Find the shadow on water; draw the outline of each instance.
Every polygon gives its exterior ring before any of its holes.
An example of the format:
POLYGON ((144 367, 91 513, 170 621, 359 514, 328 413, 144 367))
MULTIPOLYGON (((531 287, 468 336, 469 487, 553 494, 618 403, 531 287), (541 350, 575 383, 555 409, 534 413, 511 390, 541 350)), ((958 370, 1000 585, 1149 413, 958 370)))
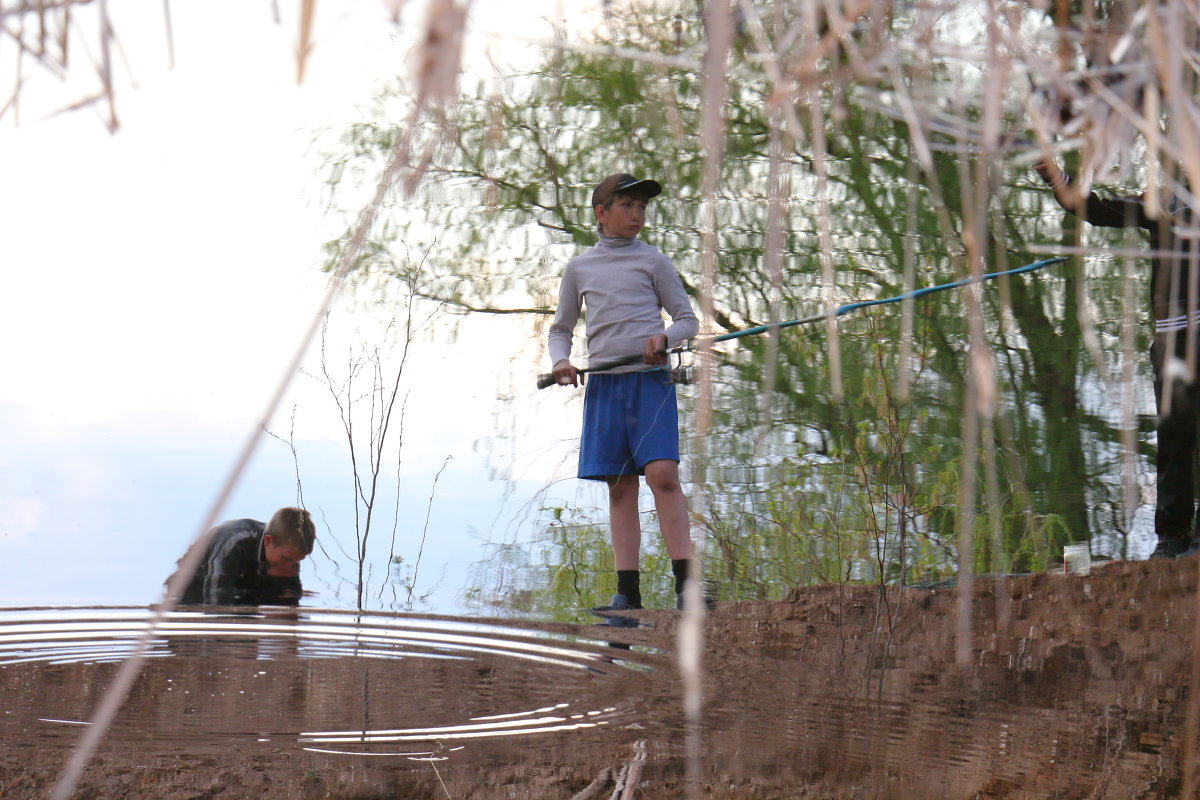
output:
MULTIPOLYGON (((785 601, 720 604, 706 619, 701 795, 714 798, 987 797, 1178 797, 1186 700, 1179 678, 1190 670, 1197 566, 1186 558, 1177 562, 1111 563, 1089 576, 1046 574, 978 581, 971 662, 956 662, 954 591, 834 585, 794 591, 785 601)), ((680 798, 688 793, 687 735, 674 642, 681 617, 674 611, 637 611, 637 628, 310 610, 271 613, 172 613, 155 635, 144 670, 78 788, 76 797, 233 798, 618 798, 627 786, 636 798, 680 798)), ((0 759, 0 786, 6 799, 44 797, 124 656, 146 630, 149 610, 137 608, 45 608, 0 610, 0 726, 8 747, 0 759)))

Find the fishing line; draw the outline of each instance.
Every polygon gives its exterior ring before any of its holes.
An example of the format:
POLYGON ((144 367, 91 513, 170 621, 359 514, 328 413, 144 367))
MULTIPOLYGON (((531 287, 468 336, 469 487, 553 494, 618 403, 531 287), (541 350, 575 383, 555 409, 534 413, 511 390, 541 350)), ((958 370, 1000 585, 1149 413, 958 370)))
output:
MULTIPOLYGON (((668 396, 664 394, 655 411, 651 423, 643 433, 637 444, 630 448, 630 457, 627 461, 626 466, 633 466, 636 470, 636 461, 634 461, 637 451, 655 427, 660 416, 668 403, 668 396)), ((665 375, 663 379, 669 379, 665 375)))
MULTIPOLYGON (((943 284, 918 289, 890 297, 849 303, 838 307, 831 312, 825 312, 798 319, 766 324, 724 334, 709 339, 705 344, 712 344, 781 329, 825 320, 829 317, 839 317, 856 310, 868 307, 899 302, 906 299, 915 299, 928 294, 983 282, 1003 276, 1021 274, 1034 271, 1053 264, 1067 261, 1066 257, 1058 256, 1011 269, 984 274, 978 277, 969 277, 943 284)), ((687 349, 698 349, 698 345, 689 345, 687 349)))

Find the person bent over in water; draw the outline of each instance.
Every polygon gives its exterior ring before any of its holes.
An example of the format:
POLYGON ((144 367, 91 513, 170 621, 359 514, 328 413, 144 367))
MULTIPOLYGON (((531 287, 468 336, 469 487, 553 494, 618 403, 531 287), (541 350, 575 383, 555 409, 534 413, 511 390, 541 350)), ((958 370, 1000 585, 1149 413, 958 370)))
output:
POLYGON ((266 524, 250 518, 223 522, 211 530, 205 553, 187 587, 180 596, 179 605, 298 605, 302 592, 299 570, 300 562, 312 552, 315 539, 315 526, 308 511, 298 508, 287 507, 277 510, 266 524))

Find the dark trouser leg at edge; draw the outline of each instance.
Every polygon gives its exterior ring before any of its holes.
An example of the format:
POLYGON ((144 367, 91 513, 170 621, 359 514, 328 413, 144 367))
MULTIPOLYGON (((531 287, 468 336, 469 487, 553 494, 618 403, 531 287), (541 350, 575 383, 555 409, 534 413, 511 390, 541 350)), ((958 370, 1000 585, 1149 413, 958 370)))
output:
MULTIPOLYGON (((1200 526, 1195 507, 1194 468, 1196 438, 1197 408, 1200 394, 1194 381, 1186 382, 1184 376, 1178 375, 1171 380, 1168 414, 1163 415, 1165 375, 1165 360, 1163 356, 1165 337, 1160 335, 1151 350, 1154 370, 1156 406, 1158 410, 1157 441, 1157 499, 1155 515, 1155 530, 1159 540, 1154 556, 1175 557, 1190 548, 1200 526)), ((1176 338, 1176 357, 1182 359, 1186 336, 1181 332, 1176 338)))

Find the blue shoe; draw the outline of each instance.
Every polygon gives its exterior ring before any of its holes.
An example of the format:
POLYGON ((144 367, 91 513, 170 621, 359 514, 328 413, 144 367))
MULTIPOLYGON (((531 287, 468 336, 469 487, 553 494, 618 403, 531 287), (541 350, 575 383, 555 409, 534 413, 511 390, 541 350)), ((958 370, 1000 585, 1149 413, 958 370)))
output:
POLYGON ((640 604, 638 605, 631 604, 628 599, 624 594, 617 593, 613 595, 609 605, 594 608, 595 611, 611 611, 634 610, 639 610, 643 608, 640 604))
POLYGON ((630 604, 627 597, 622 594, 618 593, 613 595, 609 605, 591 608, 592 612, 604 617, 606 625, 613 627, 630 628, 635 628, 640 625, 636 618, 622 616, 610 612, 640 610, 643 606, 630 604))

